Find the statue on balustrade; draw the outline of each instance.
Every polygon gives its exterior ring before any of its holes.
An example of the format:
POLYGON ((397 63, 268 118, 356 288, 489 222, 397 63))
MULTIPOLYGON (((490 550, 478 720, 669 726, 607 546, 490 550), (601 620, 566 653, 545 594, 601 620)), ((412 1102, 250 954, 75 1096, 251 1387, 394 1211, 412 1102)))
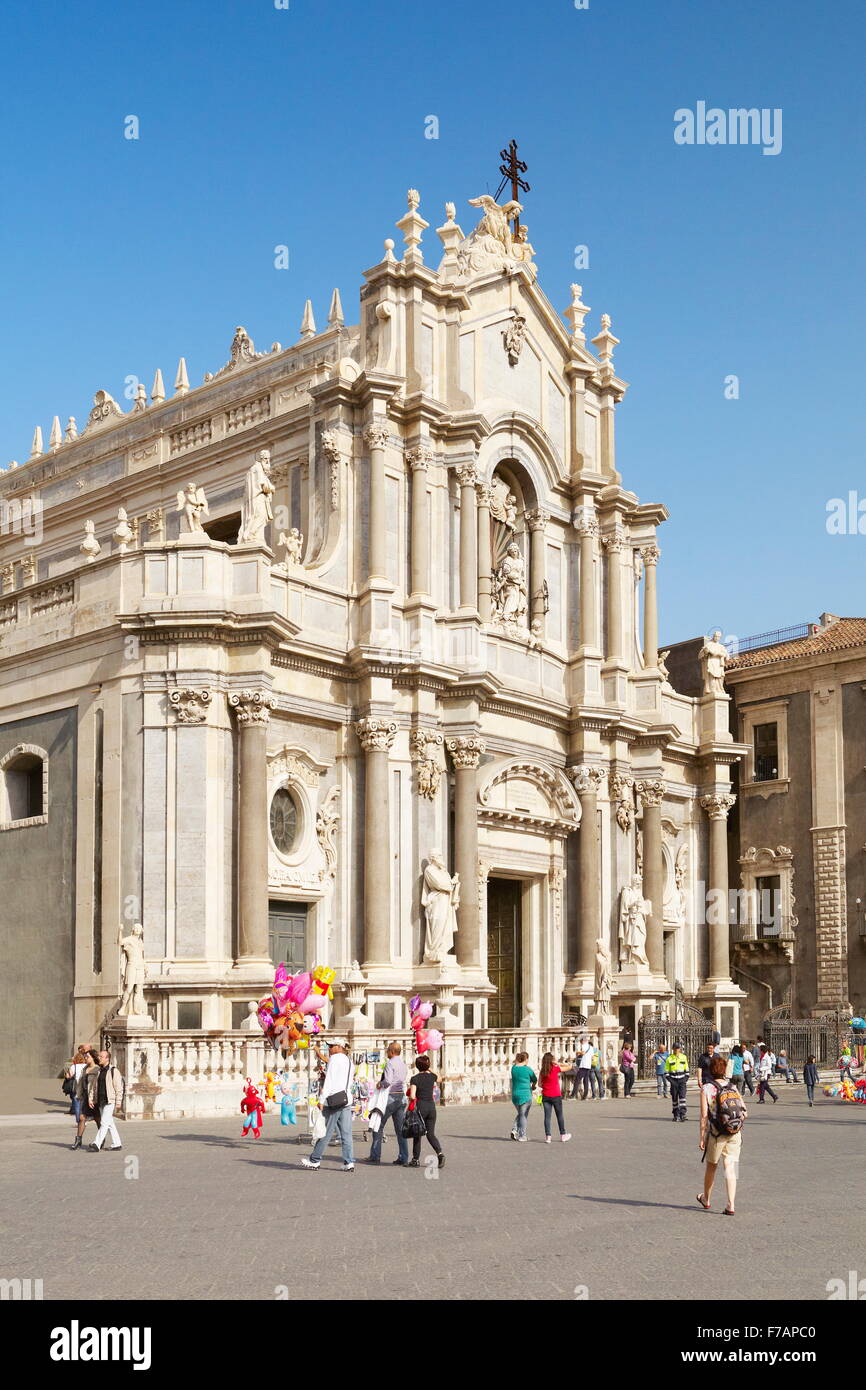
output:
POLYGON ((596 941, 597 949, 595 959, 595 1002, 596 1012, 600 1015, 610 1014, 611 1005, 612 974, 611 969, 611 953, 605 941, 600 938, 596 941))
POLYGON ((421 901, 425 911, 426 925, 424 963, 445 964, 454 947, 454 940, 457 929, 456 909, 459 905, 459 875, 451 876, 446 869, 441 851, 434 850, 424 871, 421 901))
POLYGON ((119 930, 118 938, 121 960, 121 999, 118 1011, 118 1017, 140 1017, 148 1014, 144 998, 144 988, 146 981, 145 951, 143 941, 143 926, 136 922, 129 937, 124 937, 122 923, 119 930))
POLYGON ((240 543, 260 543, 264 541, 266 527, 273 518, 271 498, 274 492, 270 468, 270 452, 263 448, 256 456, 254 463, 246 474, 241 524, 238 539, 240 543))
POLYGON ((703 695, 725 696, 724 683, 725 665, 729 652, 721 641, 721 631, 717 629, 705 643, 699 654, 702 666, 703 678, 703 695))
POLYGON ((177 511, 180 515, 180 534, 205 534, 201 518, 210 514, 204 490, 199 484, 189 483, 184 489, 177 492, 177 511))

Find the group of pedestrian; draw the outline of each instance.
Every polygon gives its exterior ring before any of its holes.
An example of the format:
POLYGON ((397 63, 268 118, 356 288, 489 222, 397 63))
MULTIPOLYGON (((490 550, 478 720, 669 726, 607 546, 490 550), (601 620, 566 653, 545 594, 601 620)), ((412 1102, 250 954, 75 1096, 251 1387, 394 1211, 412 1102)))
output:
MULTIPOLYGON (((420 1167, 422 1142, 426 1138, 437 1157, 438 1167, 444 1166, 445 1156, 436 1134, 438 1075, 431 1070, 429 1055, 421 1055, 415 1058, 415 1072, 410 1078, 400 1042, 392 1042, 387 1049, 385 1066, 378 1080, 370 1116, 370 1127, 373 1135, 368 1162, 379 1165, 387 1122, 392 1122, 398 1145, 398 1154, 393 1166, 420 1167), (411 1159, 406 1129, 409 1112, 416 1116, 411 1125, 413 1146, 411 1159)), ((315 1049, 326 1070, 318 1093, 325 1130, 319 1135, 309 1156, 301 1160, 301 1167, 318 1170, 323 1154, 335 1133, 339 1138, 342 1156, 342 1172, 353 1172, 355 1167, 352 1130, 354 1067, 346 1044, 342 1039, 330 1039, 327 1056, 315 1049)))
POLYGON ((114 1116, 122 1104, 124 1092, 124 1079, 107 1050, 96 1051, 88 1044, 81 1043, 65 1071, 64 1090, 70 1099, 70 1112, 76 1120, 76 1134, 72 1147, 73 1151, 82 1147, 87 1122, 92 1119, 97 1125, 97 1134, 87 1148, 92 1152, 102 1151, 107 1137, 111 1138, 110 1149, 121 1150, 122 1144, 114 1116))
MULTIPOLYGON (((550 1051, 543 1054, 538 1077, 528 1064, 529 1059, 527 1052, 518 1052, 511 1070, 511 1096, 515 1109, 515 1121, 511 1130, 511 1138, 518 1142, 527 1142, 527 1123, 534 1099, 536 1088, 540 1085, 540 1099, 543 1106, 545 1143, 550 1144, 552 1140, 552 1120, 555 1115, 561 1142, 568 1142, 573 1137, 566 1129, 563 1110, 562 1083, 562 1073, 568 1070, 568 1063, 558 1063, 550 1051)), ((578 1075, 583 1068, 579 1067, 575 1073, 575 1083, 572 1095, 577 1096, 578 1075)))

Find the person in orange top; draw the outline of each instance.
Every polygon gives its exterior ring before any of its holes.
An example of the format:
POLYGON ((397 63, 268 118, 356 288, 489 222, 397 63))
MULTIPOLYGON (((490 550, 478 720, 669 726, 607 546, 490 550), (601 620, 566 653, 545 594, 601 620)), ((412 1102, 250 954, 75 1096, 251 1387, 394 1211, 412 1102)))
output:
POLYGON ((561 1141, 566 1142, 572 1138, 571 1134, 566 1132, 564 1123, 561 1090, 561 1078, 562 1066, 555 1061, 552 1053, 546 1052, 542 1058, 539 1078, 540 1082, 544 1114, 545 1142, 551 1144, 551 1116, 555 1111, 559 1128, 561 1141))

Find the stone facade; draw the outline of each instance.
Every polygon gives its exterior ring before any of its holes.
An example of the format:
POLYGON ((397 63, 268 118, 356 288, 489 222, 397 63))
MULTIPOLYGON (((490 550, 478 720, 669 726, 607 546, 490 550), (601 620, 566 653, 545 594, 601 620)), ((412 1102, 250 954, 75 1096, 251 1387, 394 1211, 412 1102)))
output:
MULTIPOLYGON (((406 1025, 406 1000, 417 990, 432 996, 454 1028, 551 1029, 569 1009, 593 1013, 595 942, 606 939, 613 959, 612 1009, 628 1022, 671 999, 676 980, 732 1034, 742 993, 730 978, 727 934, 706 921, 704 886, 726 884, 730 770, 743 752, 728 732, 728 696, 708 684, 695 696, 675 692, 658 651, 657 579, 665 572, 656 534, 668 511, 628 490, 617 467, 614 420, 627 386, 615 371, 609 318, 588 345, 579 285, 561 317, 538 286, 531 248, 489 198, 477 227, 466 237, 448 204, 435 267, 426 264, 417 194, 410 192, 400 260, 389 237, 382 260, 364 273, 357 326, 346 325, 337 292, 322 332, 308 307, 298 343, 261 352, 238 327, 225 364, 190 389, 183 362, 169 400, 161 376, 127 414, 101 390, 85 426, 0 477, 4 517, 37 509, 39 537, 6 526, 0 538, 0 739, 14 742, 23 723, 74 710, 65 796, 49 795, 46 824, 26 829, 13 814, 0 837, 0 875, 40 870, 40 894, 74 916, 74 995, 49 980, 46 995, 77 1035, 95 1035, 118 996, 118 925, 142 921, 148 964, 147 1000, 161 1037, 175 1029, 229 1032, 272 978, 272 957, 338 968, 337 1023, 385 1031, 406 1025), (456 952, 435 965, 424 962, 423 871, 437 848, 458 884, 456 952), (637 870, 642 876, 648 963, 619 966, 619 896, 637 870), (60 829, 72 836, 70 865, 60 856, 60 829)), ((5 901, 3 936, 23 958, 43 899, 5 901)), ((16 797, 30 775, 26 759, 9 773, 16 797)))

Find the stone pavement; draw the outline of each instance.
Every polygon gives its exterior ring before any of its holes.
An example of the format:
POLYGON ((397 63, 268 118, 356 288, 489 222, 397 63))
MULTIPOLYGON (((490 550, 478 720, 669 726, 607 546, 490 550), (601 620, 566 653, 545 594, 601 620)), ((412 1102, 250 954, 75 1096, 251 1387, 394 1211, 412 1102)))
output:
POLYGON ((318 1173, 297 1167, 307 1150, 270 1115, 260 1141, 241 1140, 239 1120, 121 1123, 124 1153, 71 1152, 72 1127, 19 1124, 0 1128, 4 1215, 0 1277, 43 1279, 45 1299, 167 1299, 273 1299, 282 1285, 307 1297, 481 1299, 574 1299, 585 1286, 590 1299, 751 1298, 826 1300, 826 1281, 866 1267, 856 1175, 862 1165, 866 1108, 820 1099, 810 1112, 802 1086, 780 1087, 779 1105, 751 1106, 745 1134, 737 1217, 724 1219, 718 1180, 713 1213, 703 1213, 694 1200, 701 1182, 694 1093, 687 1125, 672 1125, 668 1103, 654 1097, 602 1102, 565 1102, 572 1142, 543 1145, 541 1108, 532 1107, 529 1144, 517 1145, 508 1139, 513 1109, 504 1103, 441 1109, 438 1127, 447 1156, 445 1169, 392 1170, 393 1137, 378 1168, 364 1163, 369 1146, 357 1140, 355 1173, 341 1173, 337 1149, 330 1149, 318 1173))

